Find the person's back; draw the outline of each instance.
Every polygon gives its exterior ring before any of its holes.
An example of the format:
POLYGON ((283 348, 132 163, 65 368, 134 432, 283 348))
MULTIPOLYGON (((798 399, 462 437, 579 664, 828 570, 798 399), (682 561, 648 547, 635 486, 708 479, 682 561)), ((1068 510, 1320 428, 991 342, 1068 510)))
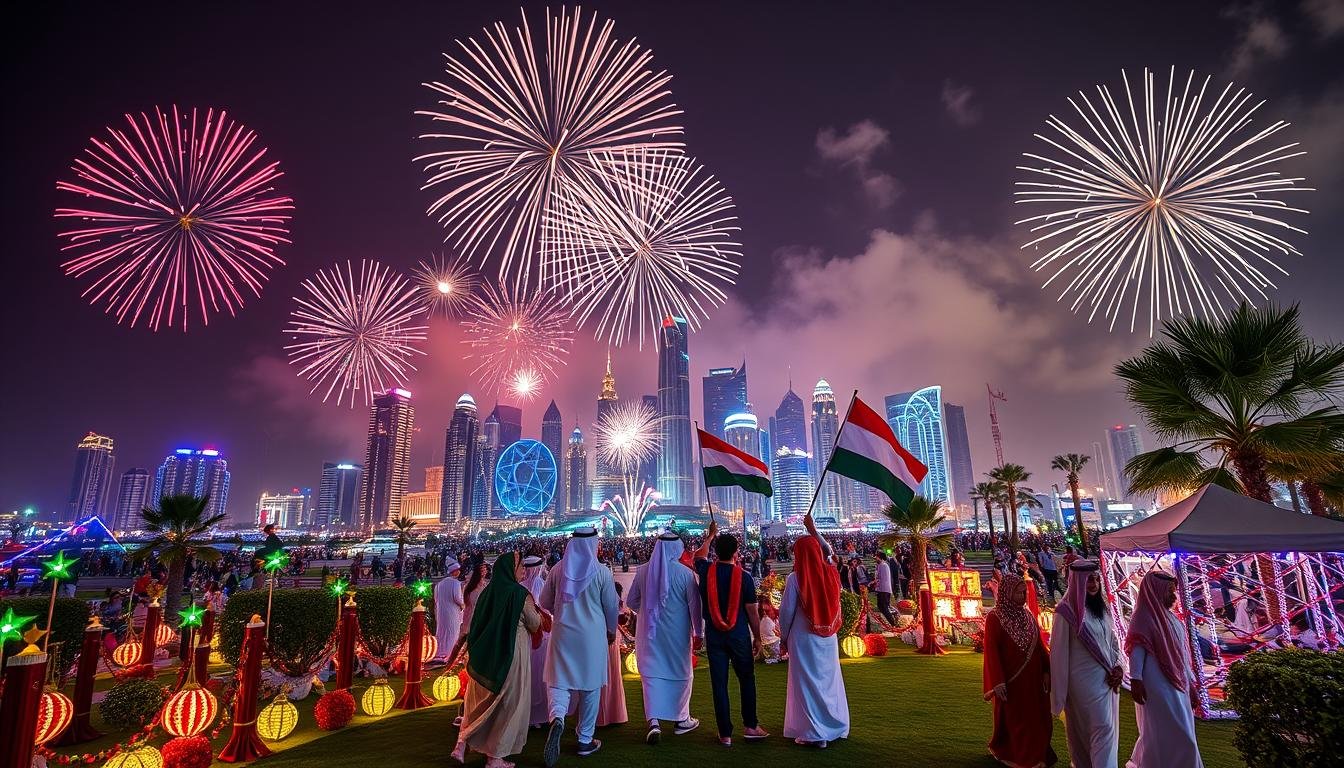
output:
POLYGON ((756 709, 756 694, 754 674, 754 658, 762 653, 755 581, 732 561, 738 546, 737 539, 730 534, 717 535, 717 525, 712 523, 709 538, 713 543, 718 560, 712 563, 706 558, 708 546, 702 546, 695 561, 703 612, 706 619, 705 633, 716 719, 721 744, 730 746, 733 724, 729 710, 727 675, 730 664, 739 683, 745 737, 749 740, 762 739, 769 735, 759 727, 756 709))

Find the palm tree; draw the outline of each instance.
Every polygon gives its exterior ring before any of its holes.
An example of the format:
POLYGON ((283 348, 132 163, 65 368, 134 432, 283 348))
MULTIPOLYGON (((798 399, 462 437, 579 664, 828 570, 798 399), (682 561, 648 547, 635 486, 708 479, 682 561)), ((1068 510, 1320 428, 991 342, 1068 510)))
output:
POLYGON ((1082 515, 1079 474, 1090 460, 1090 456, 1073 453, 1054 456, 1050 469, 1066 473, 1067 482, 1072 498, 1080 546, 1080 556, 1086 557, 1088 553, 1088 543, 1082 515))
POLYGON ((996 502, 999 494, 996 484, 992 482, 982 482, 976 484, 972 490, 972 499, 984 502, 988 524, 991 544, 990 549, 992 553, 995 534, 993 515, 993 506, 996 502))
POLYGON ((1119 363, 1114 371, 1125 383, 1125 394, 1157 437, 1172 444, 1137 456, 1126 465, 1132 492, 1188 490, 1211 482, 1270 503, 1270 464, 1287 465, 1304 474, 1328 469, 1344 450, 1344 413, 1331 399, 1344 392, 1344 344, 1318 345, 1307 337, 1300 324, 1298 308, 1256 308, 1244 303, 1226 317, 1215 321, 1191 316, 1164 322, 1163 340, 1147 347, 1138 357, 1119 363), (1210 455, 1217 463, 1205 464, 1210 455))
POLYGON ((206 517, 210 497, 183 494, 161 497, 158 509, 146 507, 141 512, 145 530, 152 534, 151 538, 131 554, 134 559, 143 560, 153 556, 168 568, 164 616, 176 620, 184 584, 184 570, 189 559, 194 558, 207 562, 217 561, 221 556, 220 551, 204 543, 206 533, 227 516, 222 513, 206 517))
POLYGON ((1010 529, 1010 549, 1015 554, 1020 545, 1017 522, 1017 511, 1019 507, 1019 491, 1023 493, 1023 497, 1032 500, 1022 502, 1029 506, 1040 506, 1032 496, 1034 491, 1025 485, 1032 475, 1022 465, 1009 463, 1005 464, 990 471, 987 475, 1003 486, 1004 494, 1005 512, 1010 515, 1009 521, 1010 529))
POLYGON ((410 530, 417 525, 416 521, 407 516, 403 515, 396 518, 391 521, 393 527, 397 530, 396 539, 398 546, 397 561, 402 561, 406 544, 413 543, 414 538, 410 530))
POLYGON ((911 546, 911 582, 915 591, 920 584, 925 583, 929 549, 946 553, 953 540, 952 532, 938 533, 939 526, 945 521, 943 501, 939 500, 930 500, 920 496, 914 496, 906 510, 890 503, 883 510, 883 514, 896 530, 882 537, 881 546, 888 547, 903 543, 911 546))

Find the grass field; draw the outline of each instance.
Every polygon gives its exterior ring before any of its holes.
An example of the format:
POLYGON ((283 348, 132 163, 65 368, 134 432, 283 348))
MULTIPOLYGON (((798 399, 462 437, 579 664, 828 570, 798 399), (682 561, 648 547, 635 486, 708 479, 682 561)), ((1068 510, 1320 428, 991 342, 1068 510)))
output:
MULTIPOLYGON (((991 768, 996 764, 985 751, 990 729, 989 705, 980 699, 980 655, 960 649, 939 658, 920 657, 898 642, 889 657, 842 662, 852 720, 851 737, 822 751, 806 750, 781 737, 786 677, 785 665, 756 667, 761 724, 775 736, 762 744, 738 742, 729 750, 714 743, 713 715, 706 667, 697 667, 691 711, 705 723, 694 733, 674 738, 667 729, 661 746, 643 745, 638 678, 626 678, 627 706, 633 722, 599 730, 603 751, 585 760, 574 756, 572 731, 566 735, 562 764, 599 768, 618 767, 750 764, 788 766, 806 759, 809 768, 830 768, 889 765, 991 768)), ((288 745, 265 763, 274 768, 314 768, 343 765, 446 766, 456 732, 450 723, 458 708, 454 705, 395 715, 373 722, 359 716, 354 727, 300 744, 288 745)), ((1226 722, 1198 723, 1198 735, 1206 767, 1227 768, 1245 765, 1231 744, 1233 724, 1226 722)), ((1121 759, 1126 759, 1135 739, 1132 701, 1122 699, 1121 759)), ((542 733, 533 732, 518 765, 541 766, 542 733)), ((1062 724, 1056 723, 1054 743, 1062 765, 1068 765, 1062 724)), ((485 758, 473 755, 468 765, 482 765, 485 758)), ((729 686, 736 703, 736 685, 729 686)))

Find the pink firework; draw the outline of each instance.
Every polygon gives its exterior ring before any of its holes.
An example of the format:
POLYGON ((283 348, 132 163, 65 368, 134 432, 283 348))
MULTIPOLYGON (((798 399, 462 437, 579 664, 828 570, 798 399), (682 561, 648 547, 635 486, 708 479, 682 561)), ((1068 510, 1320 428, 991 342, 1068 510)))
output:
POLYGON ((296 306, 285 332, 294 342, 285 347, 293 365, 299 366, 299 375, 314 382, 311 393, 322 389, 324 403, 334 395, 338 406, 348 394, 352 409, 360 392, 366 405, 387 389, 406 385, 414 356, 426 354, 415 345, 426 340, 425 307, 420 290, 408 279, 375 261, 362 261, 358 274, 351 263, 318 272, 315 277, 301 283, 307 294, 295 297, 296 306))
POLYGON ((151 329, 179 324, 185 332, 194 307, 204 325, 212 313, 226 311, 232 316, 243 304, 246 291, 257 297, 272 267, 283 264, 274 247, 289 242, 287 226, 294 206, 292 199, 277 192, 272 185, 283 175, 275 161, 267 161, 254 133, 215 109, 180 111, 174 106, 166 113, 156 107, 154 114, 125 115, 129 128, 107 128, 110 138, 96 139, 73 164, 74 181, 58 181, 57 189, 83 196, 82 207, 57 208, 57 219, 75 219, 78 227, 59 233, 70 258, 61 265, 67 275, 91 281, 81 295, 133 327, 143 316, 151 329))
POLYGON ((466 333, 464 341, 472 349, 468 356, 478 362, 472 373, 491 389, 511 391, 516 395, 537 390, 549 380, 563 363, 573 341, 573 326, 564 301, 555 293, 543 292, 520 298, 511 293, 505 286, 486 283, 473 300, 462 323, 466 333))

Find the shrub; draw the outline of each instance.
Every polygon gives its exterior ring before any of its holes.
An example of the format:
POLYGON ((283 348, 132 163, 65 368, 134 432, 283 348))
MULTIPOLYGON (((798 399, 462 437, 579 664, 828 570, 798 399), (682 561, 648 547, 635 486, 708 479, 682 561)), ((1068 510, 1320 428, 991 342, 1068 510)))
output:
MULTIPOLYGON (((59 667, 63 672, 71 667, 82 646, 84 632, 90 615, 88 603, 84 600, 76 598, 57 598, 49 643, 61 643, 59 658, 59 667)), ((15 615, 35 617, 34 621, 25 624, 21 631, 26 631, 34 626, 46 630, 46 619, 50 597, 42 597, 19 597, 0 600, 0 615, 7 609, 12 609, 15 615)), ((4 647, 4 658, 8 658, 22 649, 24 643, 20 640, 9 640, 4 647)))
POLYGON ((383 587, 374 586, 357 589, 358 619, 363 640, 370 653, 376 657, 387 657, 406 635, 415 599, 413 592, 407 588, 389 586, 383 587))
POLYGON ((102 719, 107 725, 117 730, 128 730, 142 727, 150 722, 162 707, 167 695, 163 687, 151 680, 135 678, 119 682, 106 692, 105 697, 99 705, 99 712, 102 719))
POLYGON ((352 694, 348 690, 342 689, 329 692, 320 697, 314 707, 314 716, 319 729, 327 731, 340 729, 348 725, 354 716, 355 704, 352 694))
POLYGON ((842 590, 840 594, 841 610, 841 627, 837 635, 843 638, 856 633, 856 629, 862 612, 862 603, 858 595, 852 592, 842 590))
POLYGON ((1344 753, 1344 651, 1326 653, 1297 649, 1285 649, 1253 653, 1232 665, 1228 674, 1228 702, 1240 715, 1234 734, 1234 743, 1249 766, 1299 766, 1309 768, 1338 765, 1339 756, 1344 753))
MULTIPOLYGON (((302 676, 318 661, 334 631, 336 622, 334 597, 325 590, 301 589, 276 589, 273 597, 269 638, 273 661, 278 671, 290 677, 302 676)), ((247 622, 253 614, 265 616, 268 595, 265 590, 237 591, 227 602, 219 624, 221 655, 229 663, 237 666, 247 622)))

